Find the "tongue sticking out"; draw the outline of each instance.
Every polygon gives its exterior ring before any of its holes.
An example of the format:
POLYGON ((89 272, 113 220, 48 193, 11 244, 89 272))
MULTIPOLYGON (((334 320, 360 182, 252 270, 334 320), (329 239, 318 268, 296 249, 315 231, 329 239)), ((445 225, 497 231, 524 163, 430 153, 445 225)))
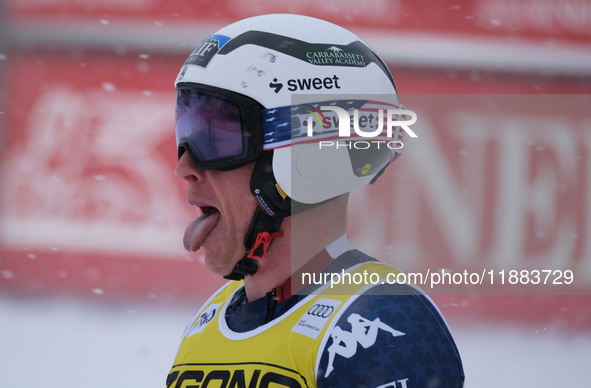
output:
POLYGON ((219 211, 213 210, 205 213, 190 223, 186 229, 183 240, 184 246, 187 251, 196 252, 202 245, 207 236, 217 223, 220 217, 219 211))

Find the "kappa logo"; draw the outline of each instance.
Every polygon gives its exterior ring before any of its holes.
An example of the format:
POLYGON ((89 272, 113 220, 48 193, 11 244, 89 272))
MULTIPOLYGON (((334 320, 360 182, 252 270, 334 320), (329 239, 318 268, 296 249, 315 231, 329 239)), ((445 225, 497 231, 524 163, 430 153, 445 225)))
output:
POLYGON ((353 312, 347 319, 351 326, 351 332, 346 331, 336 325, 331 333, 332 343, 328 349, 329 357, 327 369, 324 377, 328 377, 334 368, 333 364, 336 354, 346 358, 350 358, 356 354, 358 346, 359 345, 366 349, 374 345, 377 339, 379 329, 389 332, 394 337, 402 336, 406 334, 396 330, 384 323, 378 318, 373 320, 369 320, 353 312))
MULTIPOLYGON (((300 90, 302 91, 309 90, 321 90, 339 89, 342 87, 339 83, 340 79, 337 75, 322 78, 321 77, 309 78, 297 78, 286 80, 287 90, 292 92, 300 90)), ((272 82, 269 83, 269 87, 273 89, 275 93, 279 93, 285 85, 276 78, 274 78, 272 82)))

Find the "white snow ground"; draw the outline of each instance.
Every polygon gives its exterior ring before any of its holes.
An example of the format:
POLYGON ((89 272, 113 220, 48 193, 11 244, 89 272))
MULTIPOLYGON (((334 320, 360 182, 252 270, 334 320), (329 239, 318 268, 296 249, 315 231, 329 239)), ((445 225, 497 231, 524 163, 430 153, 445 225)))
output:
MULTIPOLYGON (((50 298, 34 299, 0 294, 0 387, 20 387, 71 388, 165 387, 165 378, 176 351, 181 333, 194 311, 193 306, 144 304, 132 302, 108 303, 50 298)), ((450 321, 463 358, 467 379, 466 387, 517 387, 590 387, 591 331, 570 333, 549 328, 450 321)))

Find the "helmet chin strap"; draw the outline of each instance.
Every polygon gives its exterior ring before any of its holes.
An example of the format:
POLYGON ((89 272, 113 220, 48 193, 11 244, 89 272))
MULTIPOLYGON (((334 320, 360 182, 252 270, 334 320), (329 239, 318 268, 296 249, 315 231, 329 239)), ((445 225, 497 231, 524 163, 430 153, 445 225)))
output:
POLYGON ((246 254, 237 263, 232 272, 223 278, 230 280, 241 280, 248 275, 254 275, 258 268, 258 262, 265 259, 269 248, 274 239, 283 236, 283 232, 279 230, 284 218, 307 210, 329 201, 333 199, 314 204, 304 204, 293 200, 284 193, 275 180, 272 168, 273 151, 264 151, 256 162, 251 178, 250 185, 251 191, 257 200, 258 205, 254 213, 244 241, 246 254))
POLYGON ((274 238, 283 237, 283 232, 279 231, 280 226, 284 217, 276 217, 270 216, 259 207, 257 207, 251 221, 249 229, 246 234, 244 244, 246 249, 246 253, 243 258, 239 260, 232 272, 223 278, 233 280, 240 280, 249 275, 254 275, 258 268, 258 262, 265 259, 270 245, 274 238))
POLYGON ((284 194, 276 183, 272 170, 273 151, 266 151, 261 154, 254 167, 250 184, 252 193, 257 200, 258 204, 245 237, 244 243, 246 252, 242 259, 238 261, 233 271, 223 278, 231 280, 240 280, 249 275, 254 275, 258 268, 258 262, 265 259, 270 245, 274 239, 283 236, 283 232, 279 231, 283 219, 291 215, 291 199, 284 194))

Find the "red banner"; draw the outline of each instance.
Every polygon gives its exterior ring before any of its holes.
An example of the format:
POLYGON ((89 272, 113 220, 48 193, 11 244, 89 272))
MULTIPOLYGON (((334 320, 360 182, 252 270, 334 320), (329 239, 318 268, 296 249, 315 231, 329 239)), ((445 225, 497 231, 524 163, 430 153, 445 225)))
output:
POLYGON ((60 55, 23 55, 11 60, 7 69, 7 101, 3 150, 0 166, 2 183, 0 216, 2 253, 0 286, 25 291, 75 291, 85 295, 97 290, 108 294, 131 294, 144 297, 162 289, 162 284, 174 284, 158 296, 165 298, 176 289, 188 287, 194 291, 211 284, 207 279, 198 281, 183 266, 194 268, 199 258, 186 255, 182 247, 183 228, 194 216, 193 211, 184 205, 184 186, 175 176, 176 150, 174 135, 174 90, 172 83, 179 62, 173 58, 141 56, 113 59, 96 53, 67 59, 60 55), (162 276, 163 266, 171 270, 168 278, 162 276))
MULTIPOLYGON (((523 293, 562 294, 589 293, 591 284, 591 139, 591 116, 587 111, 589 95, 411 95, 403 96, 404 104, 417 113, 419 119, 414 128, 419 138, 406 138, 402 158, 394 164, 376 186, 353 196, 351 203, 353 234, 365 248, 407 270, 441 270, 474 273, 469 285, 472 293, 523 293), (538 282, 530 272, 543 270, 546 280, 538 282), (511 270, 517 278, 507 279, 511 270)), ((438 280, 437 274, 431 280, 438 280)))
MULTIPOLYGON (((588 293, 591 285, 590 190, 589 117, 586 111, 587 95, 405 95, 402 101, 418 113, 417 139, 407 139, 403 156, 375 186, 353 195, 351 236, 366 250, 407 270, 448 268, 453 270, 554 269, 574 271, 576 282, 565 291, 557 287, 532 293, 588 293)), ((35 56, 23 55, 10 61, 5 139, 2 157, 2 240, 6 256, 2 262, 3 284, 26 288, 29 271, 19 271, 21 265, 31 266, 43 257, 86 255, 105 257, 104 266, 119 256, 156 262, 186 261, 189 256, 182 251, 180 240, 185 226, 194 216, 184 202, 184 185, 174 175, 175 154, 172 121, 174 94, 170 81, 179 61, 161 57, 130 56, 104 62, 98 54, 68 61, 58 56, 44 56, 41 67, 35 56)), ((59 270, 48 277, 63 277, 59 270)), ((499 293, 516 292, 511 287, 499 293)))
POLYGON ((36 0, 7 0, 5 6, 12 18, 21 19, 33 18, 62 22, 81 20, 92 20, 106 24, 117 24, 122 17, 128 22, 155 23, 164 27, 187 22, 193 23, 206 22, 222 25, 235 20, 266 13, 295 13, 318 17, 354 28, 374 28, 391 30, 414 31, 425 33, 476 34, 501 37, 511 36, 587 42, 591 39, 591 5, 586 0, 548 1, 516 0, 463 0, 452 3, 427 1, 377 0, 368 1, 356 0, 299 1, 277 0, 200 0, 188 2, 181 0, 164 1, 156 0, 113 1, 105 0, 62 0, 49 2, 36 0))

